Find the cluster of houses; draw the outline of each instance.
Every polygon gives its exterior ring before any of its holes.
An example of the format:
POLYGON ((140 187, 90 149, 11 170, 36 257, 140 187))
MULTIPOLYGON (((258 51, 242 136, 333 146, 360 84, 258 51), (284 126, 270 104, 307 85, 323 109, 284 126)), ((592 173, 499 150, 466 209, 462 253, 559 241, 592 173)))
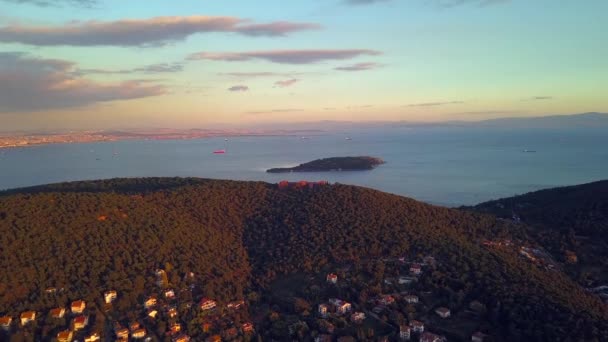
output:
POLYGON ((290 182, 286 180, 282 180, 278 184, 279 189, 301 189, 308 188, 312 189, 317 187, 329 185, 329 182, 324 180, 320 181, 313 182, 304 180, 296 182, 290 182))

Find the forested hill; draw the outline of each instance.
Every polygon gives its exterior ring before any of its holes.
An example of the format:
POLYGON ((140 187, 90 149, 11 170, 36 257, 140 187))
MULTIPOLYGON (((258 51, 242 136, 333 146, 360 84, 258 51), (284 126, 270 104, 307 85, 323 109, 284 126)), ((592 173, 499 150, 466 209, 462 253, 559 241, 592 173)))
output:
POLYGON ((483 203, 469 209, 480 212, 494 214, 500 217, 510 218, 514 215, 524 223, 532 228, 531 232, 535 239, 539 241, 563 261, 568 262, 567 257, 573 253, 576 257, 568 268, 569 273, 582 283, 588 286, 600 285, 608 282, 608 181, 600 181, 586 184, 548 189, 483 203))
MULTIPOLYGON (((283 331, 274 315, 269 316, 272 330, 258 314, 270 306, 276 312, 270 289, 275 282, 290 274, 325 275, 325 271, 348 265, 362 272, 353 283, 365 282, 365 291, 369 296, 383 291, 384 266, 375 266, 374 276, 368 278, 364 271, 369 263, 401 257, 412 260, 431 254, 438 264, 419 281, 430 301, 448 305, 454 313, 464 312, 471 301, 481 301, 488 312, 474 323, 499 341, 584 339, 600 341, 608 339, 608 310, 599 299, 589 294, 559 270, 550 270, 531 263, 510 248, 487 248, 482 242, 507 240, 520 245, 529 244, 525 227, 497 219, 493 216, 438 207, 397 196, 355 186, 333 185, 282 189, 268 183, 169 178, 150 178, 68 183, 0 193, 0 269, 0 315, 18 316, 24 310, 34 310, 41 313, 78 299, 86 300, 96 323, 91 328, 107 334, 109 322, 127 324, 141 316, 145 297, 158 293, 156 269, 167 271, 167 285, 175 289, 181 302, 197 301, 204 297, 212 298, 223 304, 244 298, 250 309, 229 321, 233 324, 253 318, 261 338, 283 339, 283 331), (103 292, 114 289, 120 295, 110 310, 103 303, 103 292), (51 296, 47 289, 58 289, 51 296)), ((203 317, 186 310, 178 316, 185 332, 198 341, 213 333, 202 328, 203 317)), ((43 320, 30 331, 14 333, 27 340, 36 336, 54 336, 62 327, 60 322, 43 320)), ((140 319, 153 337, 162 340, 166 326, 140 319)), ((366 302, 356 286, 341 292, 343 299, 366 302)), ((408 307, 406 317, 427 320, 426 316, 408 307)), ((320 301, 318 293, 304 299, 315 305, 320 301)), ((225 323, 214 323, 217 331, 226 328, 225 323)), ((349 334, 346 328, 338 333, 349 334)))

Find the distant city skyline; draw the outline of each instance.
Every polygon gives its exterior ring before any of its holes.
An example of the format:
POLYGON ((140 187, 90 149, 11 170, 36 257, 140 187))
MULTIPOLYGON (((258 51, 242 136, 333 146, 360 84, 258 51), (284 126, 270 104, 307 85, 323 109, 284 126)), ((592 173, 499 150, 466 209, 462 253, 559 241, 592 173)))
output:
POLYGON ((608 111, 605 89, 608 76, 608 46, 603 43, 608 27, 603 15, 608 12, 607 1, 572 2, 500 0, 304 0, 210 1, 38 0, 0 0, 0 130, 112 129, 122 127, 146 127, 197 128, 229 126, 248 127, 273 123, 329 121, 399 121, 432 122, 459 120, 475 121, 503 117, 521 117, 608 111))

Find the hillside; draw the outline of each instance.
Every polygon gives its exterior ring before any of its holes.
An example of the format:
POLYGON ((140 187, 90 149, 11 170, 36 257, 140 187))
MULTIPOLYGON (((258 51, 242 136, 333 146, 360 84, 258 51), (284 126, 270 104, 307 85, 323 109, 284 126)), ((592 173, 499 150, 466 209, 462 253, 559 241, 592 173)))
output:
POLYGON ((429 330, 447 336, 451 341, 468 340, 474 331, 483 331, 497 341, 586 339, 602 341, 608 338, 608 310, 598 298, 589 294, 558 270, 550 270, 521 257, 515 249, 485 247, 483 241, 509 241, 522 246, 531 244, 525 227, 496 219, 492 216, 432 206, 405 198, 355 186, 335 185, 301 189, 279 189, 276 185, 254 182, 154 178, 70 183, 0 193, 0 267, 8 272, 0 272, 0 314, 15 318, 26 309, 38 311, 37 321, 22 327, 14 321, 9 332, 0 332, 13 341, 50 341, 58 332, 70 326, 70 319, 49 319, 48 311, 79 299, 86 300, 91 324, 76 334, 99 332, 103 337, 113 338, 115 327, 139 322, 155 342, 177 337, 166 332, 177 322, 182 331, 198 341, 218 334, 225 340, 249 340, 257 334, 264 340, 309 339, 320 334, 368 339, 384 336, 394 339, 401 325, 421 320, 429 330), (316 307, 334 296, 353 303, 353 309, 368 314, 364 323, 355 324, 337 314, 319 317, 316 307), (388 280, 406 275, 420 262, 423 269, 411 285, 397 285, 388 280), (152 320, 142 303, 150 296, 157 296, 160 315, 152 320), (375 300, 391 293, 398 301, 385 304, 382 313, 371 315, 375 300), (441 321, 432 312, 439 306, 450 307, 452 318, 441 321), (114 289, 119 295, 112 305, 103 304, 103 292, 114 289), (217 308, 209 310, 196 306, 203 297, 217 301, 217 308), (405 304, 402 293, 418 294, 421 303, 405 304), (325 275, 334 271, 339 277, 338 285, 327 285, 325 275), (226 304, 244 299, 245 309, 234 309, 226 304), (174 290, 176 298, 167 298, 159 287, 174 290), (253 336, 245 327, 249 320, 256 325, 253 336), (471 302, 482 308, 471 314, 471 302), (173 306, 180 313, 176 316, 169 314, 173 306), (166 276, 158 277, 155 270, 163 270, 166 276))
POLYGON ((572 265, 566 266, 570 274, 587 286, 598 286, 608 282, 608 181, 599 181, 594 183, 543 190, 509 198, 501 199, 480 204, 472 208, 477 211, 494 214, 500 217, 509 218, 515 215, 523 222, 532 228, 532 235, 561 260, 572 265), (567 260, 572 251, 578 260, 567 260))
POLYGON ((274 168, 266 170, 269 173, 306 172, 316 172, 339 171, 360 171, 371 170, 379 165, 384 164, 383 160, 379 158, 366 156, 360 156, 358 157, 336 157, 320 159, 305 163, 289 168, 274 168))

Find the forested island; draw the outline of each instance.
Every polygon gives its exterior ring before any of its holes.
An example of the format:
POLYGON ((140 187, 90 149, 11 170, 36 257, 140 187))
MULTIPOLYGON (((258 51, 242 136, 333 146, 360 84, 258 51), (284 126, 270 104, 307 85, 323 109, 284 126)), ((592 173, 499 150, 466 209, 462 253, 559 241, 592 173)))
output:
POLYGON ((381 159, 376 157, 364 156, 359 156, 355 157, 336 157, 320 159, 305 163, 289 168, 272 168, 267 170, 268 173, 306 172, 317 172, 340 171, 360 171, 371 170, 380 165, 386 163, 381 159))
POLYGON ((67 335, 80 341, 119 340, 126 336, 137 340, 143 336, 151 341, 340 341, 396 341, 409 335, 411 341, 480 341, 608 341, 608 307, 597 294, 586 290, 571 278, 539 241, 523 215, 521 222, 474 211, 443 208, 369 189, 341 184, 282 188, 275 184, 183 178, 149 178, 78 182, 13 190, 0 193, 0 284, 0 341, 55 341, 67 335))

